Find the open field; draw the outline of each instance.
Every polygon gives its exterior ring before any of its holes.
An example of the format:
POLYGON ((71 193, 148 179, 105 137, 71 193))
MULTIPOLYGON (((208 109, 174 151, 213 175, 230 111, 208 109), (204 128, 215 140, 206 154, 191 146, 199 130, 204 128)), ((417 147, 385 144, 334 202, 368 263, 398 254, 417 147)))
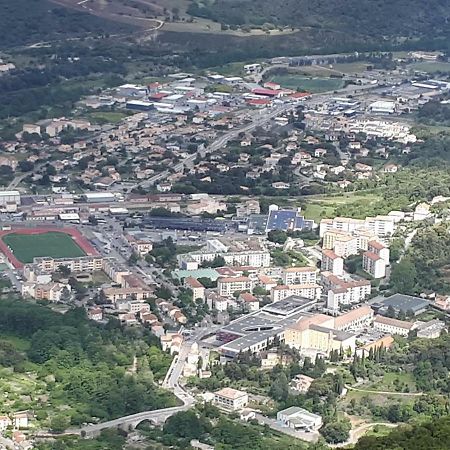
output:
POLYGON ((98 112, 93 112, 88 114, 88 118, 92 121, 91 122, 100 124, 111 123, 115 124, 119 122, 123 119, 129 115, 122 112, 106 111, 102 112, 100 111, 98 112))
POLYGON ((396 392, 400 392, 404 391, 404 388, 407 387, 407 392, 417 392, 415 383, 414 378, 412 374, 407 372, 400 373, 386 372, 383 377, 372 383, 370 383, 359 386, 362 389, 366 389, 376 391, 396 392))
POLYGON ((450 63, 444 62, 439 62, 417 62, 407 66, 411 69, 418 71, 429 73, 443 72, 447 72, 450 73, 450 63))
POLYGON ((289 75, 276 75, 271 77, 271 81, 280 84, 282 87, 290 89, 297 89, 313 93, 317 93, 336 90, 342 88, 344 83, 341 79, 327 78, 310 78, 299 75, 287 74, 289 75))
POLYGON ((8 234, 2 237, 2 241, 9 247, 16 258, 23 263, 31 263, 35 257, 45 257, 45 256, 57 258, 68 257, 76 257, 85 256, 85 252, 81 249, 71 236, 67 234, 59 232, 49 232, 40 234, 24 234, 14 233, 8 234))
POLYGON ((369 64, 368 62, 362 61, 354 61, 356 62, 348 63, 338 63, 333 65, 332 68, 336 71, 345 74, 352 74, 364 72, 369 64))
POLYGON ((337 208, 343 205, 357 205, 360 203, 366 207, 369 207, 378 201, 381 198, 376 194, 371 193, 366 195, 355 193, 345 193, 345 194, 333 196, 334 195, 322 196, 311 196, 307 198, 307 204, 303 209, 306 219, 313 219, 317 222, 324 218, 329 218, 335 216, 337 208))

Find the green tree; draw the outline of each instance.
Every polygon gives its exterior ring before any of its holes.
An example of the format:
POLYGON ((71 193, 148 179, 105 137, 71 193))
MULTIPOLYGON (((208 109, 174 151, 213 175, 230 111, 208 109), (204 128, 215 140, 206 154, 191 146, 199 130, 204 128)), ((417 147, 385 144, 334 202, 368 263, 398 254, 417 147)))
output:
POLYGON ((392 288, 401 293, 405 294, 409 294, 413 293, 416 285, 417 277, 417 272, 415 266, 413 262, 409 257, 404 257, 400 263, 393 265, 390 281, 392 288))

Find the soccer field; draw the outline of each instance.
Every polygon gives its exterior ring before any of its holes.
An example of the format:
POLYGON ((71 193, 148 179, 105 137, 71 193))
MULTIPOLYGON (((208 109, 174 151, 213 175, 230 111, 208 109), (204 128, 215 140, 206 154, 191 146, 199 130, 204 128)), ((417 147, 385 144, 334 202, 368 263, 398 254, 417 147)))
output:
POLYGON ((33 258, 38 257, 52 257, 56 258, 85 256, 85 252, 82 250, 71 236, 67 234, 59 232, 47 232, 40 234, 22 234, 14 233, 8 234, 2 237, 3 242, 10 248, 14 255, 20 262, 25 263, 33 262, 33 258))

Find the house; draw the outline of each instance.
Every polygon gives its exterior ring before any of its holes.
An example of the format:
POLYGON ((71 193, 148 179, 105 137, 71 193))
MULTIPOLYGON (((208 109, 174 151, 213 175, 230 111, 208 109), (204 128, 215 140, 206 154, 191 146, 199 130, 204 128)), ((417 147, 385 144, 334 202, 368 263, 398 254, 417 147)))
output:
POLYGON ((295 430, 300 430, 308 432, 315 431, 319 430, 323 423, 322 417, 318 415, 312 413, 302 408, 293 406, 295 407, 290 407, 277 413, 277 421, 281 423, 283 426, 291 428, 295 430))
POLYGON ((12 417, 13 425, 15 429, 20 430, 18 429, 28 428, 29 424, 29 415, 28 411, 21 411, 13 414, 12 417))
POLYGON ((300 393, 305 394, 308 392, 309 388, 314 380, 314 378, 301 374, 297 374, 291 381, 290 385, 291 389, 292 389, 300 393))
POLYGON ((252 294, 248 292, 245 292, 240 294, 238 300, 240 300, 242 303, 246 311, 251 312, 258 311, 259 309, 259 300, 252 294))
POLYGON ((244 408, 248 403, 248 395, 246 392, 226 387, 214 393, 214 404, 225 409, 234 410, 238 410, 244 408))
POLYGON ((446 324, 439 320, 435 319, 428 322, 420 322, 415 324, 415 328, 417 331, 417 337, 419 338, 434 339, 439 337, 444 330, 446 330, 446 324))
POLYGON ((4 432, 7 428, 12 426, 12 422, 10 418, 7 416, 0 416, 0 432, 4 432))
POLYGON ((383 168, 383 172, 386 173, 395 173, 398 171, 398 167, 396 164, 390 163, 391 164, 386 164, 383 168))
POLYGON ((314 157, 322 157, 327 154, 327 150, 322 148, 319 148, 314 150, 314 157))
POLYGON ((101 321, 103 318, 103 311, 101 308, 97 307, 92 307, 88 309, 87 313, 88 319, 96 321, 101 321))

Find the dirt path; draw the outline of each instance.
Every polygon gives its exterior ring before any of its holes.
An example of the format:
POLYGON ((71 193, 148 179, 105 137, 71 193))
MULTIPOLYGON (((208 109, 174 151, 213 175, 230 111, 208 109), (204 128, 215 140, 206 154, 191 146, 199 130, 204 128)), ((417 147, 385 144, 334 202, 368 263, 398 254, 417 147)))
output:
POLYGON ((385 391, 381 391, 365 389, 357 388, 346 385, 345 387, 349 390, 366 393, 375 394, 393 395, 404 396, 417 397, 425 395, 427 395, 421 392, 414 393, 406 392, 385 391))

